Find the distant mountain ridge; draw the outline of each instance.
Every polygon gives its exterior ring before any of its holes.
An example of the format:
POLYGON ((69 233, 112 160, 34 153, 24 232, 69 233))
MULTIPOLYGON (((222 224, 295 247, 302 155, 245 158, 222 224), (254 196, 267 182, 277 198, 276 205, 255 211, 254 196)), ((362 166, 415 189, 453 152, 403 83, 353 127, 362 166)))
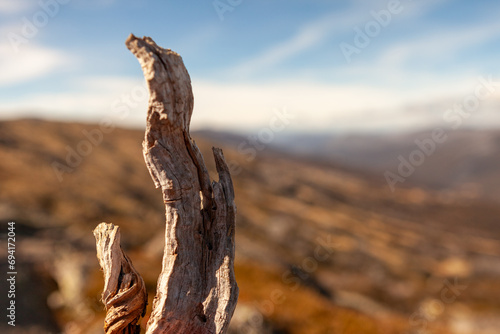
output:
MULTIPOLYGON (((312 160, 325 162, 350 170, 363 172, 382 182, 387 182, 385 173, 390 172, 399 175, 398 168, 402 165, 411 165, 409 175, 404 177, 405 182, 396 182, 394 188, 414 186, 440 191, 449 191, 462 193, 466 196, 479 197, 494 201, 500 201, 500 130, 489 130, 467 129, 441 133, 438 141, 432 141, 434 128, 429 130, 406 134, 369 135, 357 134, 348 135, 306 134, 291 134, 281 135, 269 145, 274 149, 312 160)), ((202 132, 214 139, 222 141, 234 147, 238 144, 238 136, 230 134, 214 134, 210 132, 202 132)))

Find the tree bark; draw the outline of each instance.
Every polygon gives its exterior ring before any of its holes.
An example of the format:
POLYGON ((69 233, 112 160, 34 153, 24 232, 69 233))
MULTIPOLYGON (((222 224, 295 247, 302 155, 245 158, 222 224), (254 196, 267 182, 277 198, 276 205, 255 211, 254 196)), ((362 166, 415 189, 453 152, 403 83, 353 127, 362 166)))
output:
POLYGON ((221 150, 214 147, 213 151, 219 182, 211 181, 200 151, 190 136, 189 128, 193 107, 193 96, 190 78, 181 58, 177 53, 160 47, 149 37, 140 38, 130 35, 125 46, 138 58, 150 91, 145 138, 143 144, 143 152, 147 167, 157 188, 161 188, 166 209, 165 246, 161 273, 159 277, 152 312, 147 327, 146 333, 225 333, 237 303, 238 289, 234 275, 234 232, 236 211, 232 181, 221 150))
POLYGON ((140 330, 139 321, 146 311, 147 299, 147 295, 144 281, 136 271, 128 257, 122 251, 120 245, 120 236, 119 227, 112 224, 100 223, 93 232, 96 239, 97 256, 104 275, 105 285, 102 295, 102 299, 107 311, 104 328, 106 334, 139 334, 140 330))

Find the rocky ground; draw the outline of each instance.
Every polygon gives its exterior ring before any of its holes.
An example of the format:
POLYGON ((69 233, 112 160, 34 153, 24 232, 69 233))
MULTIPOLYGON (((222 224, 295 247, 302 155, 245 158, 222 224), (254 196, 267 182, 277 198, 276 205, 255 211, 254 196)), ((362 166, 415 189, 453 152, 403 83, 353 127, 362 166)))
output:
MULTIPOLYGON (((194 136, 214 177, 211 145, 221 146, 232 169, 238 209, 236 240, 236 275, 240 290, 239 302, 231 326, 231 333, 485 333, 497 333, 500 322, 500 229, 498 204, 452 192, 428 191, 415 187, 402 187, 394 194, 382 180, 311 159, 307 160, 269 149, 258 152, 257 156, 244 155, 223 140, 201 133, 194 136)), ((103 220, 121 226, 122 244, 146 282, 150 298, 154 295, 156 280, 160 270, 163 241, 164 210, 160 191, 155 189, 143 161, 141 146, 143 131, 112 128, 105 134, 97 124, 75 124, 28 120, 0 122, 0 188, 1 248, 6 249, 7 221, 16 222, 17 306, 15 331, 3 321, 0 325, 1 333, 101 333, 104 311, 99 300, 103 282, 96 257, 92 229, 103 220)), ((1 297, 2 309, 7 308, 7 298, 1 297)), ((7 272, 6 261, 1 261, 3 272, 7 272)))

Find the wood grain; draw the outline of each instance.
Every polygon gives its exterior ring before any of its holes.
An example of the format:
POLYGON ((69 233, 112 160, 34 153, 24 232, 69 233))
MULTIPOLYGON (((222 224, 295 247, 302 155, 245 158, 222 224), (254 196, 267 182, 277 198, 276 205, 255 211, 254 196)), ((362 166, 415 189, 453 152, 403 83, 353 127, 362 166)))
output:
POLYGON ((150 94, 147 116, 147 125, 143 146, 143 152, 146 164, 156 187, 161 188, 166 210, 165 246, 161 273, 159 277, 152 311, 147 328, 147 333, 225 333, 237 303, 238 289, 234 275, 234 233, 236 208, 232 181, 221 150, 214 148, 213 152, 219 178, 219 182, 211 181, 201 153, 188 132, 194 103, 190 77, 178 53, 160 47, 149 37, 140 38, 130 35, 125 44, 140 62, 150 94))
POLYGON ((105 283, 102 295, 102 299, 107 311, 105 320, 104 329, 106 334, 135 334, 140 332, 139 321, 146 311, 147 299, 147 295, 144 282, 133 266, 130 260, 121 249, 120 244, 120 234, 119 227, 112 224, 102 223, 93 231, 96 241, 97 256, 104 275, 104 279, 105 283))

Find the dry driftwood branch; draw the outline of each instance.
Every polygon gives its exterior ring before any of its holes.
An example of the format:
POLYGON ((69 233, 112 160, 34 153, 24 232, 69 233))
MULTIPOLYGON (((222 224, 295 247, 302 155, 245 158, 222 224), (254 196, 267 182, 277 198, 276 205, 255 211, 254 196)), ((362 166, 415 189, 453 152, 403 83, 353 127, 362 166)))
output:
POLYGON ((102 295, 102 300, 105 305, 107 311, 105 320, 104 329, 106 334, 135 334, 140 332, 139 320, 144 314, 146 310, 147 300, 147 295, 144 281, 134 268, 130 260, 123 252, 120 246, 120 234, 119 227, 112 224, 100 223, 93 232, 96 239, 97 256, 104 275, 105 286, 102 295))
POLYGON ((234 275, 234 232, 236 208, 234 202, 234 191, 230 175, 221 150, 213 149, 219 181, 211 183, 202 155, 188 132, 193 108, 193 96, 190 78, 181 58, 176 52, 159 47, 150 37, 138 38, 132 35, 125 41, 128 48, 139 60, 150 91, 146 131, 143 146, 145 161, 156 187, 161 188, 166 209, 166 230, 162 272, 159 277, 152 311, 147 328, 147 333, 225 333, 237 303, 238 289, 234 275))

